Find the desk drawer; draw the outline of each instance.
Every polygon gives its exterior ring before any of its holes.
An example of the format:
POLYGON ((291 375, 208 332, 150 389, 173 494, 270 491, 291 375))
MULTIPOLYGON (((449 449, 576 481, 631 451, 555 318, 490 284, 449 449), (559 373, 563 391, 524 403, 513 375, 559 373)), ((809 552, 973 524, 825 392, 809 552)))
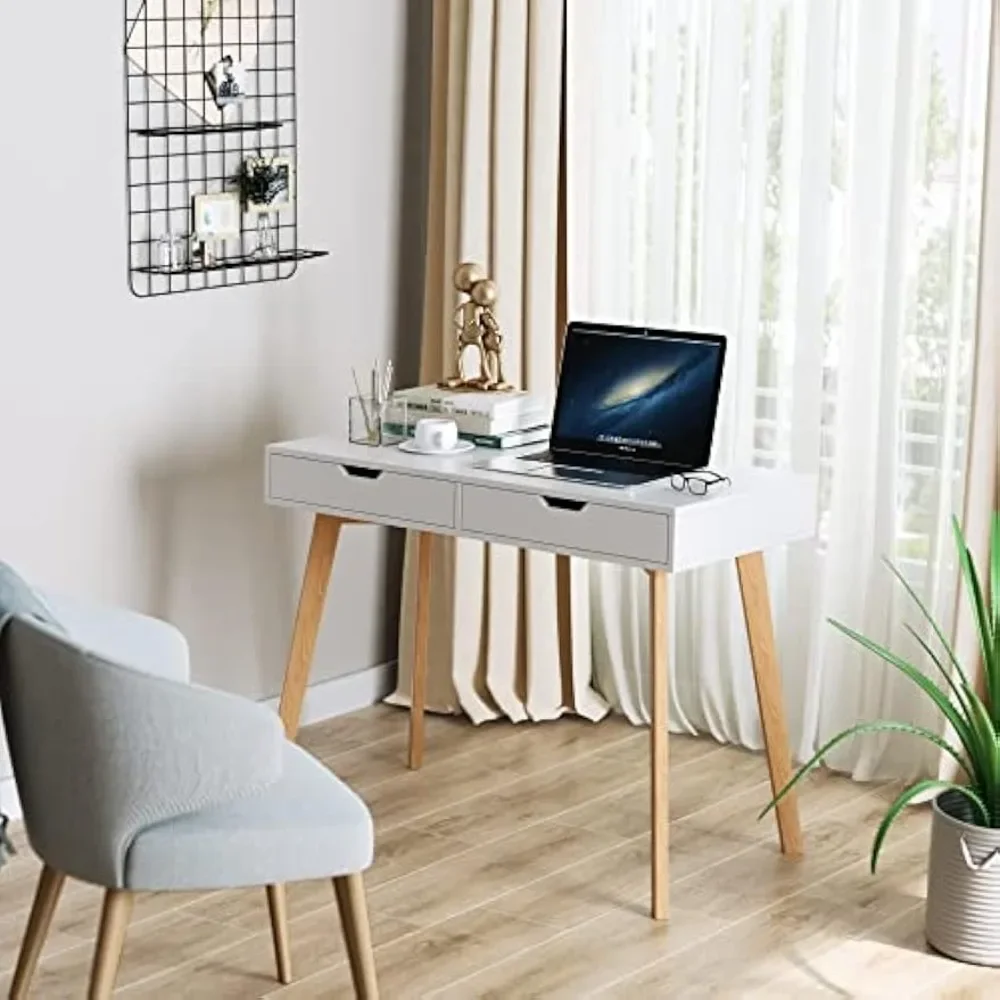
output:
POLYGON ((269 498, 276 500, 326 508, 336 511, 419 525, 438 526, 450 529, 454 527, 456 486, 446 481, 421 477, 354 464, 344 464, 277 454, 269 458, 269 498))
POLYGON ((462 494, 461 530, 481 536, 494 536, 499 540, 543 545, 557 549, 659 565, 667 564, 668 548, 668 515, 623 509, 606 504, 575 501, 509 490, 466 485, 462 494))

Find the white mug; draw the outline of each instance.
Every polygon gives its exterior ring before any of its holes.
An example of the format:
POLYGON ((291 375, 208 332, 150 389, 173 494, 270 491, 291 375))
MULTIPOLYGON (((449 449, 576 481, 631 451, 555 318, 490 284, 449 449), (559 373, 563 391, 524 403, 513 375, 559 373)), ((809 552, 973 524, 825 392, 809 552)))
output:
POLYGON ((416 424, 414 432, 414 441, 419 449, 425 451, 447 451, 452 449, 458 444, 458 432, 457 425, 454 420, 439 418, 425 418, 419 420, 416 424))

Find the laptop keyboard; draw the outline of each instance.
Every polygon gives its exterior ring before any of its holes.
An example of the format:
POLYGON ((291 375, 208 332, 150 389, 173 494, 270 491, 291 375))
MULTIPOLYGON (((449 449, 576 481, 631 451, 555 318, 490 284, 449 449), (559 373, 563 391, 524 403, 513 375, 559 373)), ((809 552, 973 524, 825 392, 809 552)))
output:
POLYGON ((554 478, 562 478, 574 482, 606 484, 610 479, 614 480, 616 476, 603 470, 595 470, 569 466, 563 466, 552 464, 551 469, 554 478))

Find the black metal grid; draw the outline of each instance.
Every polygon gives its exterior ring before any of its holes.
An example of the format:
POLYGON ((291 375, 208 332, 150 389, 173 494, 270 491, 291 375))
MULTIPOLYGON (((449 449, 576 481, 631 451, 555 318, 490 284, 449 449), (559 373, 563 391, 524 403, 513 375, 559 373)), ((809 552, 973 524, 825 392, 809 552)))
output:
POLYGON ((125 0, 125 88, 127 108, 127 161, 126 188, 129 223, 129 279, 134 295, 146 297, 287 279, 295 273, 299 261, 327 255, 326 251, 301 249, 298 244, 299 184, 295 87, 295 0, 223 0, 210 35, 200 34, 200 61, 192 67, 192 52, 198 57, 198 45, 188 45, 187 22, 201 17, 202 0, 125 0), (239 190, 237 179, 244 161, 257 155, 290 158, 294 171, 292 203, 271 215, 277 254, 268 258, 252 256, 257 237, 257 216, 243 214, 240 239, 226 242, 225 253, 208 267, 193 261, 193 201, 197 194, 239 190), (215 103, 204 74, 220 48, 246 66, 246 98, 215 122, 215 103), (184 266, 165 271, 158 258, 158 240, 168 234, 187 238, 184 266))

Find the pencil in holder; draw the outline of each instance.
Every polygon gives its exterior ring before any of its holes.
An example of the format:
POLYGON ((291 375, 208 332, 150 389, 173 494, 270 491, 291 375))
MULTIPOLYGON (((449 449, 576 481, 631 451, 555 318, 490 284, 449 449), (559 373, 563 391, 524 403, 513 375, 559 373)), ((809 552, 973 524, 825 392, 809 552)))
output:
POLYGON ((356 444, 377 447, 396 444, 405 439, 408 427, 405 401, 379 400, 371 396, 350 396, 349 401, 349 442, 356 444))

